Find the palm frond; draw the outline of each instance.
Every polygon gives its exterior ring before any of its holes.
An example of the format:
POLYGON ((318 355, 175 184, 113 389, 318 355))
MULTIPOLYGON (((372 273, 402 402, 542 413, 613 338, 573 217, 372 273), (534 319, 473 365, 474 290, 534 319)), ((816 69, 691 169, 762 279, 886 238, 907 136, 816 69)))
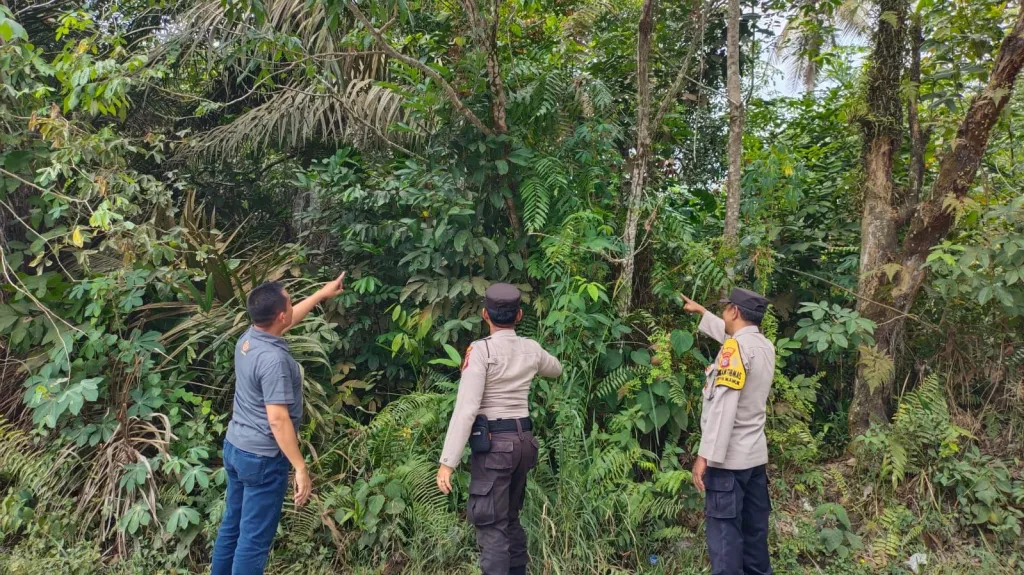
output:
POLYGON ((383 139, 406 142, 410 137, 388 134, 391 125, 408 120, 402 106, 402 97, 394 91, 376 84, 373 79, 358 79, 336 88, 306 84, 282 87, 272 93, 267 101, 245 112, 232 121, 201 134, 189 141, 188 152, 205 152, 214 155, 233 154, 270 145, 285 149, 299 147, 311 141, 325 141, 344 142, 366 149, 380 144, 383 139))
MULTIPOLYGON (((266 18, 259 24, 251 17, 229 17, 222 2, 203 1, 176 21, 169 38, 157 48, 151 59, 174 58, 187 70, 196 64, 218 62, 220 73, 209 77, 226 85, 229 95, 242 88, 250 91, 231 101, 248 107, 228 122, 190 138, 179 152, 187 157, 200 153, 216 156, 233 154, 272 145, 285 149, 299 147, 310 142, 343 142, 369 150, 384 144, 409 145, 423 130, 423 123, 413 120, 403 107, 403 96, 380 84, 387 76, 387 62, 382 54, 352 51, 340 42, 347 26, 327 25, 335 19, 325 3, 311 3, 304 0, 280 0, 265 2, 266 18), (390 129, 397 124, 402 125, 402 136, 390 129)), ((200 106, 219 110, 225 105, 219 100, 200 106)))

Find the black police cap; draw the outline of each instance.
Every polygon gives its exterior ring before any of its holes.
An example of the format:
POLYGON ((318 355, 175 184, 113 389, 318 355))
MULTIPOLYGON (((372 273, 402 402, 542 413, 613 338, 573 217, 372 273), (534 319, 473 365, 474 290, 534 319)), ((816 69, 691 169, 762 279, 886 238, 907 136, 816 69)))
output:
POLYGON ((769 304, 768 300, 755 292, 741 288, 734 288, 731 292, 728 298, 721 300, 721 303, 731 303, 748 311, 764 314, 767 310, 769 304))
POLYGON ((485 306, 488 310, 501 311, 519 311, 521 300, 521 294, 518 288, 510 284, 504 283, 496 283, 489 286, 485 293, 485 306))

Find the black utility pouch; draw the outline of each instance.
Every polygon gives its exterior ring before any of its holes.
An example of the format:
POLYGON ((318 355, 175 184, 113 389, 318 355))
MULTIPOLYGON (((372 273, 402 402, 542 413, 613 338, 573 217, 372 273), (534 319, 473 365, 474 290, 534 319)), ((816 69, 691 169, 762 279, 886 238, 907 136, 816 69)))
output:
POLYGON ((490 435, 487 416, 483 415, 477 415, 471 429, 469 441, 470 448, 473 453, 488 453, 491 449, 490 435))

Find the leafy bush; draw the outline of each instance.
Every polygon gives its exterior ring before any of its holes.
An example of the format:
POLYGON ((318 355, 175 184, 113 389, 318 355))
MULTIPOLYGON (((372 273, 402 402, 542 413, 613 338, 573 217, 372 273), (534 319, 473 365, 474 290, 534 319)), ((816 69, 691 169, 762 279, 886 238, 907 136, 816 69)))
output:
POLYGON ((954 515, 965 526, 983 526, 1008 542, 1021 538, 1021 523, 1024 519, 1024 482, 1020 477, 1016 477, 1004 461, 988 455, 982 455, 976 447, 970 447, 961 459, 948 461, 935 472, 934 479, 937 485, 955 493, 954 515))
POLYGON ((931 375, 922 381, 916 389, 906 394, 900 401, 890 429, 873 426, 866 434, 855 439, 854 443, 863 455, 864 462, 880 480, 889 480, 894 488, 901 483, 913 472, 917 478, 929 477, 934 470, 960 452, 960 439, 971 436, 967 431, 954 424, 950 418, 943 387, 938 377, 931 375))
POLYGON ((814 516, 817 522, 819 539, 824 552, 828 554, 834 554, 843 559, 863 547, 860 537, 854 531, 846 511, 843 507, 837 504, 821 504, 815 511, 814 516))

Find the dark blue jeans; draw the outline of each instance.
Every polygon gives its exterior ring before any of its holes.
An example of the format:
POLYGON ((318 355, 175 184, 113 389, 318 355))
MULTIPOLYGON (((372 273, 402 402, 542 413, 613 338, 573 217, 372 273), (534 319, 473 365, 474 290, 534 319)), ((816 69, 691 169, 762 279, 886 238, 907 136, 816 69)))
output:
POLYGON ((713 575, 771 575, 773 571, 770 564, 768 541, 770 505, 767 481, 766 466, 762 466, 736 471, 708 467, 704 477, 706 492, 706 537, 713 575))
POLYGON ((228 479, 227 486, 226 506, 214 548, 211 575, 258 575, 263 573, 267 558, 280 518, 289 478, 290 464, 283 454, 276 457, 264 457, 244 451, 225 441, 223 460, 228 479))

